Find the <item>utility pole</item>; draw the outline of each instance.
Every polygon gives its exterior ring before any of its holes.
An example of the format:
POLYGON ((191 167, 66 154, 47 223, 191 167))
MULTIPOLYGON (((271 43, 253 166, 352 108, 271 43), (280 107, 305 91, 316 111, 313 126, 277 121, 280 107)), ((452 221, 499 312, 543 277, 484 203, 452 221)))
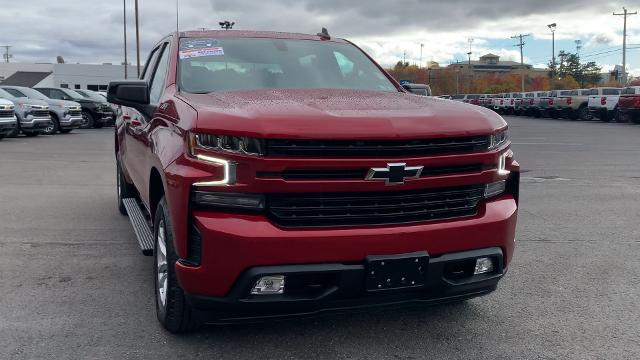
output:
POLYGON ((406 51, 407 50, 403 51, 403 67, 405 63, 406 65, 406 51))
POLYGON ((531 35, 529 34, 520 34, 518 35, 510 37, 513 39, 519 39, 519 43, 513 46, 516 46, 520 48, 521 62, 521 91, 525 93, 525 77, 523 57, 523 48, 525 44, 523 40, 524 37, 527 37, 531 35))
POLYGON ((4 47, 5 49, 5 53, 3 54, 3 58, 4 58, 6 63, 9 63, 11 58, 13 57, 9 50, 12 46, 8 45, 5 45, 1 47, 4 47))
POLYGON ((423 63, 422 62, 423 51, 424 45, 422 42, 420 45, 420 63, 419 67, 422 67, 423 63))
POLYGON ((136 45, 137 67, 137 75, 139 79, 140 77, 140 50, 139 29, 139 23, 138 0, 135 0, 135 14, 136 36, 136 45))
POLYGON ((124 44, 124 78, 127 79, 128 77, 128 70, 127 49, 127 31, 126 10, 126 0, 123 0, 123 12, 124 44))
POLYGON ((624 16, 623 39, 623 73, 620 81, 622 85, 626 85, 627 81, 626 70, 626 55, 627 23, 627 17, 632 15, 636 15, 637 11, 632 13, 628 12, 626 8, 624 6, 623 8, 623 13, 613 13, 614 16, 624 16))
POLYGON ((580 55, 580 51, 582 48, 582 41, 580 40, 575 40, 574 42, 576 46, 576 53, 579 58, 580 55))

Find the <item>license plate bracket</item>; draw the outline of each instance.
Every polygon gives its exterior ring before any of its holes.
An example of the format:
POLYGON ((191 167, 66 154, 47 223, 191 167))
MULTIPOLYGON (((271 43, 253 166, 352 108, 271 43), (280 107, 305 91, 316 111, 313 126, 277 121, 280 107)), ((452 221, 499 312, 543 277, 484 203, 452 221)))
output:
POLYGON ((416 253, 392 255, 390 256, 367 256, 365 263, 366 278, 365 283, 366 290, 371 292, 389 290, 420 287, 424 287, 429 259, 428 252, 416 252, 416 253))

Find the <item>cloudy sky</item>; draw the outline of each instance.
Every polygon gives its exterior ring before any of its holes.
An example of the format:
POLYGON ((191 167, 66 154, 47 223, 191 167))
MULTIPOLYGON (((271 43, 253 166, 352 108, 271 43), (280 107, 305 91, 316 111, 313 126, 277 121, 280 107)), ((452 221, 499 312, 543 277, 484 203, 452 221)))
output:
MULTIPOLYGON (((467 59, 468 39, 474 38, 471 50, 474 58, 489 52, 501 55, 503 59, 519 61, 519 51, 512 36, 521 33, 532 35, 525 40, 525 61, 542 67, 551 58, 551 35, 546 25, 554 22, 558 24, 556 34, 556 50, 576 51, 575 40, 582 40, 582 59, 595 61, 608 70, 622 61, 622 16, 612 16, 626 5, 630 11, 640 10, 640 4, 637 0, 617 1, 591 0, 449 0, 445 1, 407 0, 325 0, 321 1, 301 0, 258 1, 252 0, 180 0, 180 29, 215 28, 220 20, 228 19, 236 22, 236 28, 316 33, 324 25, 332 35, 349 39, 361 46, 383 65, 390 65, 405 57, 411 62, 420 62, 420 44, 424 44, 422 62, 433 60, 443 64, 467 59)), ((13 1, 0 12, 0 45, 12 45, 13 62, 54 62, 58 54, 71 63, 121 63, 123 54, 123 0, 28 0, 13 1)), ((154 42, 175 29, 175 0, 139 0, 141 35, 141 57, 145 57, 154 42)), ((632 74, 640 75, 640 14, 628 18, 628 68, 632 74)), ((129 55, 134 56, 133 0, 126 0, 129 29, 129 55)))

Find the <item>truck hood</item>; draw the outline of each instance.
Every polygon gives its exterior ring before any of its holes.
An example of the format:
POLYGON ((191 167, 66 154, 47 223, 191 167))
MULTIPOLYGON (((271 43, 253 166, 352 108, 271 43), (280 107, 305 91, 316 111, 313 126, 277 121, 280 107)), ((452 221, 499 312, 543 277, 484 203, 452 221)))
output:
POLYGON ((179 94, 199 112, 195 131, 266 138, 363 139, 369 138, 382 139, 486 135, 506 126, 506 122, 497 114, 481 107, 452 101, 397 92, 387 92, 325 89, 311 90, 288 89, 284 90, 262 90, 214 92, 206 94, 179 94))

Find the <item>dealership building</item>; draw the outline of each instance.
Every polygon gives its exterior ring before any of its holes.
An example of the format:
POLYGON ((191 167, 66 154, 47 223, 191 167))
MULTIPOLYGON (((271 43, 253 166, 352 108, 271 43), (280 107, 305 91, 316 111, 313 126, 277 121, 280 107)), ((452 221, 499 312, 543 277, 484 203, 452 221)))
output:
MULTIPOLYGON (((0 84, 7 85, 33 87, 58 87, 74 89, 85 89, 97 91, 105 91, 110 81, 124 78, 124 65, 114 65, 109 63, 101 64, 78 64, 56 63, 0 63, 0 84)), ((137 70, 135 66, 128 65, 128 70, 129 78, 136 78, 137 70)))

